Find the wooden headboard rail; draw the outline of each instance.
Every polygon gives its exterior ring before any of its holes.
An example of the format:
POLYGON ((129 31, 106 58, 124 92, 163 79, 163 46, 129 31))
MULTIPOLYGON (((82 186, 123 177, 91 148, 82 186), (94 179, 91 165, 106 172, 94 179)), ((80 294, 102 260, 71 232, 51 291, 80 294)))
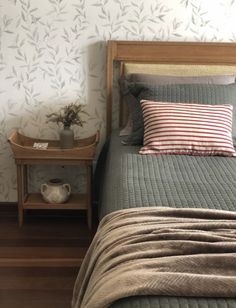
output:
POLYGON ((114 61, 123 62, 150 63, 155 63, 162 64, 166 63, 171 64, 196 64, 219 65, 236 65, 236 43, 222 43, 176 42, 128 41, 112 41, 108 41, 107 50, 107 127, 107 136, 109 136, 112 130, 112 101, 113 79, 113 65, 114 61))

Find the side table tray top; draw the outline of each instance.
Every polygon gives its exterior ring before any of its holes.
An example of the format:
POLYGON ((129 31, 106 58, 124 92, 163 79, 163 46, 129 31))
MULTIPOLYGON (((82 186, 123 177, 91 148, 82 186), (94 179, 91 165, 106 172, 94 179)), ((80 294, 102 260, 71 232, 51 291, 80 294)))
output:
POLYGON ((73 148, 69 149, 61 149, 60 147, 59 140, 37 139, 29 137, 23 135, 18 132, 14 132, 8 139, 10 143, 15 159, 41 159, 45 158, 48 159, 55 159, 59 158, 63 159, 68 156, 72 159, 73 157, 76 159, 80 158, 81 159, 89 160, 94 158, 97 143, 99 142, 99 132, 87 138, 81 139, 75 139, 75 144, 73 148), (40 143, 44 142, 48 143, 48 148, 45 150, 33 148, 33 143, 40 143))

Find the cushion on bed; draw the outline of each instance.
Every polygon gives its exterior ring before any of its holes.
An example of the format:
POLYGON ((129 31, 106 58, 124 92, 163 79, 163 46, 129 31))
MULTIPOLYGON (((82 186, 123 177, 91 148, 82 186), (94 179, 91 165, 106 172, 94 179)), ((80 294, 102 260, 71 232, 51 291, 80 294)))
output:
MULTIPOLYGON (((154 85, 178 84, 220 84, 225 85, 235 83, 236 75, 226 75, 204 76, 177 76, 165 75, 147 74, 143 74, 135 73, 133 74, 129 74, 120 78, 121 95, 123 93, 122 89, 126 87, 127 82, 143 82, 154 85)), ((132 119, 129 115, 126 125, 122 128, 120 132, 120 136, 127 136, 131 134, 133 129, 132 128, 132 119)), ((127 98, 124 96, 126 100, 127 99, 132 99, 132 97, 127 98)))
POLYGON ((205 84, 188 84, 162 85, 158 86, 140 82, 124 82, 122 88, 123 94, 128 105, 129 111, 131 115, 133 123, 133 129, 132 134, 125 139, 122 143, 133 145, 139 145, 143 144, 143 122, 142 109, 139 101, 142 99, 149 100, 167 102, 192 103, 211 104, 229 104, 233 106, 233 125, 232 134, 234 143, 236 146, 236 84, 225 85, 205 84))
POLYGON ((214 105, 192 104, 158 102, 142 100, 141 103, 144 119, 144 144, 139 153, 144 154, 169 154, 206 155, 235 156, 236 154, 233 146, 232 137, 232 111, 233 109, 231 105, 214 105))

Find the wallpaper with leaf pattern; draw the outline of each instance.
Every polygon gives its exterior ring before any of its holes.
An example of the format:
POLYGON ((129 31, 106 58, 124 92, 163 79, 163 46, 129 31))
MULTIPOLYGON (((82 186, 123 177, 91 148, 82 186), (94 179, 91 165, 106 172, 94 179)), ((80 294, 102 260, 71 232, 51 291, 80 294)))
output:
MULTIPOLYGON (((7 138, 11 132, 17 129, 28 136, 44 138, 58 138, 59 129, 55 124, 47 123, 45 115, 56 110, 67 103, 77 101, 83 102, 89 115, 86 125, 81 129, 75 128, 76 134, 81 137, 94 133, 97 129, 101 129, 103 142, 105 129, 105 100, 106 96, 105 79, 106 40, 111 39, 137 40, 222 41, 236 41, 236 0, 230 0, 124 0, 0 0, 0 201, 16 201, 16 170, 7 138)), ((75 171, 73 167, 69 168, 53 168, 45 170, 38 167, 30 172, 31 182, 31 189, 38 189, 40 184, 52 176, 64 176, 65 180, 74 183, 74 190, 79 181, 78 174, 84 171, 75 171)))

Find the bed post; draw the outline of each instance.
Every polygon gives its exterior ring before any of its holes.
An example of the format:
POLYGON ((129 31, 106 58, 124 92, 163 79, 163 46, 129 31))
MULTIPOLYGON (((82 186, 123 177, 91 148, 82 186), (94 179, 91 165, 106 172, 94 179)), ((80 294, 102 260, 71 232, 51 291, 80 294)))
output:
POLYGON ((106 127, 106 136, 108 137, 110 134, 112 130, 112 101, 113 77, 113 63, 116 53, 116 42, 114 41, 108 41, 107 50, 107 106, 106 113, 107 111, 106 118, 106 122, 107 120, 106 127))

